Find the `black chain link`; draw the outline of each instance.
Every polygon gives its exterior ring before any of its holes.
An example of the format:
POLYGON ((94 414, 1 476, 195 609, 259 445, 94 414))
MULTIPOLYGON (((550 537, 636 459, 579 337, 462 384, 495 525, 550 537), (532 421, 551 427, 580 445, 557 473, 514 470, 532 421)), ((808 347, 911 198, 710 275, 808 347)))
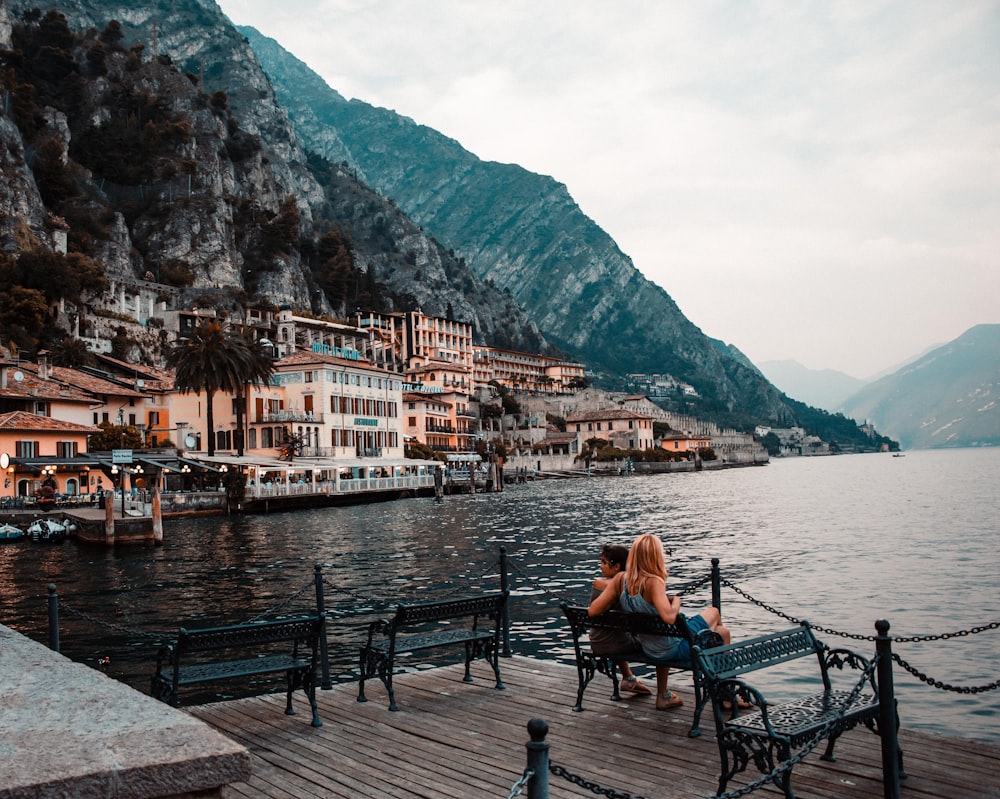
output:
POLYGON ((508 795, 507 799, 515 799, 515 797, 520 796, 530 780, 536 775, 533 769, 525 769, 522 777, 512 786, 508 795))
POLYGON ((613 789, 604 787, 596 783, 587 780, 570 772, 563 767, 550 762, 549 767, 550 773, 563 778, 575 785, 598 795, 606 796, 610 799, 643 799, 643 797, 630 794, 626 792, 620 792, 613 789))
POLYGON ((894 661, 913 676, 926 683, 936 688, 947 691, 965 694, 974 694, 983 693, 1000 688, 1000 681, 981 686, 956 686, 944 683, 928 676, 917 669, 905 661, 898 654, 894 653, 892 655, 894 661))
POLYGON ((315 586, 315 583, 311 581, 282 601, 268 609, 248 619, 243 623, 253 623, 276 615, 299 597, 306 591, 315 586))
MULTIPOLYGON (((1000 622, 993 622, 976 627, 948 633, 905 637, 891 637, 890 640, 895 643, 931 642, 966 636, 1000 628, 1000 622)), ((723 578, 721 583, 752 603, 770 612, 795 624, 801 624, 803 621, 757 599, 728 580, 723 578)), ((877 636, 845 632, 810 623, 810 627, 817 631, 842 637, 862 641, 874 641, 878 640, 877 636)))
POLYGON ((88 613, 76 609, 61 599, 59 605, 60 609, 94 624, 117 632, 132 636, 160 642, 168 640, 174 636, 170 633, 147 631, 112 623, 95 617, 88 613))

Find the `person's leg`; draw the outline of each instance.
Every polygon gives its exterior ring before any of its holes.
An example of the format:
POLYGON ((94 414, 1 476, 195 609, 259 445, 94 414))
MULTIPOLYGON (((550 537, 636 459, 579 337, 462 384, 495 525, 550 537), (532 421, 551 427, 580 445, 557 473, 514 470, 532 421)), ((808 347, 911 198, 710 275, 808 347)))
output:
POLYGON ((656 673, 657 690, 656 707, 659 710, 665 710, 681 706, 684 703, 682 699, 668 688, 669 667, 665 666, 656 666, 656 673))
POLYGON ((623 677, 621 685, 622 690, 639 695, 648 695, 652 693, 649 688, 638 679, 631 670, 630 665, 626 660, 620 660, 617 664, 622 673, 623 677))
POLYGON ((731 632, 722 622, 720 612, 713 605, 702 610, 699 614, 705 621, 710 629, 720 635, 725 645, 731 643, 731 632))

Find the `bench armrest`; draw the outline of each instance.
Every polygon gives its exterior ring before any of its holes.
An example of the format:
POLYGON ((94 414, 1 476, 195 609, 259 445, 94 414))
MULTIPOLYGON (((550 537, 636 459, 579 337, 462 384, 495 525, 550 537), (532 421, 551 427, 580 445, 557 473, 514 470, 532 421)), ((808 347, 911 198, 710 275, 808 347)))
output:
MULTIPOLYGON (((738 714, 740 700, 760 710, 762 722, 770 736, 774 737, 776 734, 768 718, 768 703, 764 696, 755 688, 742 680, 731 678, 718 681, 709 686, 717 721, 722 721, 727 711, 730 719, 735 718, 738 714), (729 702, 729 709, 722 706, 725 702, 729 702)), ((749 708, 743 708, 745 713, 749 708)))
POLYGON ((172 669, 175 664, 175 647, 171 644, 165 644, 160 647, 157 654, 156 675, 163 674, 164 666, 168 666, 172 669))

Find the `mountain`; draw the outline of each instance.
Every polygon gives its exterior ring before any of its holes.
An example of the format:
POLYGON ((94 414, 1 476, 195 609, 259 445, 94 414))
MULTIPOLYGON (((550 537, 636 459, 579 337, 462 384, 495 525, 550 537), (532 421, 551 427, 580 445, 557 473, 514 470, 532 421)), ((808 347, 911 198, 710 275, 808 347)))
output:
POLYGON ((162 356, 165 332, 131 320, 119 311, 152 285, 178 306, 214 307, 236 317, 247 304, 288 305, 303 313, 346 319, 357 307, 386 311, 415 309, 472 323, 477 343, 548 354, 566 354, 591 366, 612 385, 630 372, 663 373, 694 387, 670 399, 667 408, 747 431, 755 425, 834 427, 843 447, 865 449, 872 443, 859 429, 843 430, 839 420, 818 417, 780 393, 735 347, 711 340, 683 316, 665 290, 644 279, 610 237, 580 211, 562 183, 512 165, 482 162, 451 139, 389 111, 342 98, 289 53, 250 31, 269 72, 265 73, 254 50, 211 0, 61 0, 42 14, 31 0, 0 0, 0 53, 8 83, 8 101, 0 111, 0 334, 26 351, 44 347, 57 351, 78 330, 102 342, 114 338, 119 357, 153 363, 162 356), (58 253, 60 235, 69 252, 58 253))
POLYGON ((841 407, 845 399, 860 390, 868 382, 835 370, 812 370, 793 360, 761 362, 758 367, 768 380, 787 395, 798 399, 814 407, 834 411, 841 407))
POLYGON ((870 420, 884 433, 898 439, 903 448, 922 448, 988 446, 1000 446, 1000 324, 975 326, 953 341, 934 350, 892 374, 866 386, 843 403, 843 413, 859 421, 870 420))
POLYGON ((666 291, 644 278, 610 236, 580 210, 563 184, 515 165, 481 161, 456 141, 396 113, 356 100, 348 101, 299 59, 253 28, 241 27, 306 147, 353 170, 360 178, 388 197, 433 236, 460 255, 478 275, 507 292, 527 310, 547 338, 601 372, 615 377, 630 373, 663 373, 694 386, 701 399, 696 407, 675 408, 714 417, 746 429, 758 420, 784 426, 795 422, 795 412, 758 371, 718 346, 682 314, 666 291))
MULTIPOLYGON (((0 112, 0 128, 6 159, 0 198, 0 241, 4 250, 17 250, 26 239, 45 242, 56 220, 68 230, 69 250, 103 265, 106 278, 126 284, 147 275, 176 289, 180 305, 212 306, 234 315, 247 303, 291 307, 306 313, 344 319, 359 306, 384 311, 415 309, 472 323, 478 343, 556 354, 517 302, 485 283, 388 200, 343 168, 305 152, 248 44, 212 1, 184 0, 169 3, 62 0, 54 12, 38 13, 34 1, 11 0, 0 5, 0 46, 5 66, 17 78, 7 113, 0 112)), ((121 289, 74 306, 71 313, 115 312, 121 289)), ((17 334, 27 326, 0 316, 0 329, 23 348, 34 343, 17 334)), ((136 357, 156 359, 156 343, 136 329, 136 357)), ((56 348, 51 329, 34 342, 56 348)))

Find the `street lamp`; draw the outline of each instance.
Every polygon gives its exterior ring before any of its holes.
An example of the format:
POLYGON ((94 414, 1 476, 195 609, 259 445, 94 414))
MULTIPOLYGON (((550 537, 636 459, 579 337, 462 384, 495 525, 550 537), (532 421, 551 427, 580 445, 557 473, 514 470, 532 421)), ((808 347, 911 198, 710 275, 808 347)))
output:
MULTIPOLYGON (((124 480, 124 472, 122 472, 121 479, 121 494, 122 498, 121 505, 122 519, 125 515, 124 480)), ((112 465, 111 472, 110 472, 113 485, 117 486, 119 481, 118 478, 119 470, 117 465, 112 465)), ((112 497, 112 509, 113 507, 113 501, 114 497, 112 497)))

